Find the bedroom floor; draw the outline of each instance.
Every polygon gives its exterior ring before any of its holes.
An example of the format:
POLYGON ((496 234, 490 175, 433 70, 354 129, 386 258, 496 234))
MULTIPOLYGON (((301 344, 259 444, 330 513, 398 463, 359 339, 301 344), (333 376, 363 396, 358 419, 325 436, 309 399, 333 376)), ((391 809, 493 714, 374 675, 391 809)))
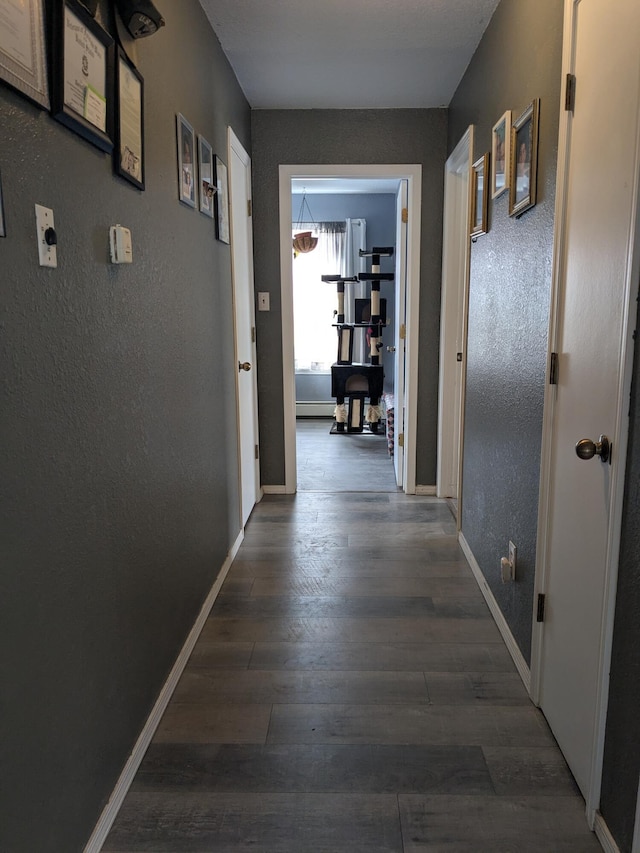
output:
POLYGON ((254 509, 241 547, 103 850, 107 853, 248 853, 597 853, 601 848, 585 822, 583 801, 541 713, 531 703, 456 540, 452 516, 444 501, 394 492, 342 492, 301 491, 295 496, 266 496, 254 509))
POLYGON ((330 435, 333 419, 315 419, 301 418, 296 421, 297 469, 297 487, 299 491, 364 491, 397 492, 393 462, 388 452, 387 441, 383 431, 377 435, 368 433, 356 434, 330 435))

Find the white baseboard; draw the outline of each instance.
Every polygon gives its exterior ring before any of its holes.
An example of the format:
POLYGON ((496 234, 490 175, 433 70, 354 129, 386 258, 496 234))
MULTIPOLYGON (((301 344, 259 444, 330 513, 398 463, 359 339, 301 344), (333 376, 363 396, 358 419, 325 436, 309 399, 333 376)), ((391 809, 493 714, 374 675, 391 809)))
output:
POLYGON ((596 812, 594 828, 595 833, 605 853, 620 853, 619 848, 610 832, 604 819, 600 813, 596 812))
POLYGON ((333 418, 336 404, 335 400, 331 401, 296 401, 296 417, 328 417, 333 418))
POLYGON ((191 654, 233 561, 244 538, 244 531, 240 531, 213 585, 187 638, 144 726, 128 760, 125 765, 108 802, 103 811, 85 848, 83 853, 99 853, 105 841, 148 747, 152 739, 191 654))
POLYGON ((490 588, 462 532, 458 533, 458 538, 472 571, 510 654, 529 694, 531 689, 531 675, 530 670, 512 634, 504 616, 492 593, 490 588))
POLYGON ((285 485, 263 485, 262 488, 265 495, 272 494, 287 494, 285 485))
POLYGON ((436 496, 436 486, 422 485, 416 485, 415 490, 415 495, 430 496, 436 496))

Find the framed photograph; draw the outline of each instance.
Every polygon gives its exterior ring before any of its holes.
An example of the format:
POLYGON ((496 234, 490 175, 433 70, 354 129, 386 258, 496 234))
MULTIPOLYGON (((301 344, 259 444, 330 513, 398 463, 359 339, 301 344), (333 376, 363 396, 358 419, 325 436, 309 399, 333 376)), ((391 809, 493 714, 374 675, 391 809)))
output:
POLYGON ((524 111, 512 125, 511 134, 511 160, 509 198, 509 215, 518 216, 536 204, 538 136, 539 112, 539 99, 535 99, 524 111))
POLYGON ((488 151, 473 164, 471 176, 472 180, 471 186, 472 190, 470 225, 470 235, 473 239, 488 232, 488 195, 486 183, 486 179, 489 174, 489 164, 490 156, 488 151))
POLYGON ((229 212, 228 201, 228 182, 227 167, 217 155, 215 159, 216 173, 216 185, 217 191, 215 197, 215 209, 216 235, 217 239, 227 244, 230 244, 229 212))
POLYGON ((509 177, 512 114, 508 109, 492 128, 492 149, 491 153, 492 171, 492 199, 500 196, 509 186, 509 177))
POLYGON ((116 60, 115 132, 114 165, 117 173, 140 189, 144 191, 144 82, 142 76, 128 58, 122 49, 118 48, 116 60))
POLYGON ((195 136, 193 127, 181 114, 177 114, 177 138, 178 166, 179 200, 190 207, 196 208, 196 202, 197 198, 196 189, 195 147, 195 136))
POLYGON ((50 109, 45 40, 44 0, 0 0, 0 78, 33 101, 46 109, 50 109))
POLYGON ((53 0, 51 5, 52 21, 51 33, 52 70, 51 83, 51 112, 53 117, 105 152, 111 152, 113 148, 113 67, 115 51, 113 39, 91 16, 78 0, 53 0))
POLYGON ((212 147, 203 136, 198 135, 198 168, 200 191, 200 211, 210 218, 214 218, 214 196, 217 190, 214 180, 214 171, 212 147))
POLYGON ((0 238, 6 237, 6 232, 4 211, 3 198, 2 188, 1 175, 0 176, 0 238))

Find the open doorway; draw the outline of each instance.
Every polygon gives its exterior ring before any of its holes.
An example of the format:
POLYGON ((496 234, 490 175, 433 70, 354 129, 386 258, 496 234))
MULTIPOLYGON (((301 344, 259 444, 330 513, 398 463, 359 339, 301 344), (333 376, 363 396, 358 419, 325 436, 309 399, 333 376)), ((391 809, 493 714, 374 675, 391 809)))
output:
MULTIPOLYGON (((369 271, 372 259, 360 256, 373 246, 393 247, 394 255, 380 258, 380 271, 394 276, 396 267, 395 246, 399 179, 332 178, 292 179, 293 234, 310 231, 315 236, 308 243, 298 240, 301 251, 293 251, 292 272, 294 328, 294 362, 296 411, 297 491, 369 491, 374 481, 378 491, 397 491, 393 465, 393 428, 395 340, 395 282, 380 281, 381 313, 383 322, 379 356, 383 375, 382 395, 379 400, 381 422, 372 430, 365 416, 366 400, 362 409, 363 423, 354 430, 338 433, 335 418, 336 400, 332 395, 332 366, 342 358, 338 351, 337 284, 322 282, 322 275, 342 275, 351 279, 369 271)), ((370 315, 370 284, 363 280, 344 284, 344 321, 351 329, 349 360, 353 366, 366 366, 370 363, 369 329, 362 325, 370 315)))
MULTIPOLYGON (((302 218, 306 222, 308 216, 318 223, 367 219, 367 196, 387 196, 389 216, 383 245, 394 246, 394 257, 389 261, 391 269, 401 273, 400 287, 395 282, 386 298, 390 321, 385 328, 381 347, 390 398, 401 374, 404 389, 395 401, 395 451, 389 488, 395 490, 399 484, 409 493, 415 493, 415 408, 417 384, 418 296, 421 167, 416 165, 376 166, 280 166, 280 222, 281 244, 284 412, 285 434, 285 492, 295 493, 302 473, 302 462, 307 458, 309 443, 304 441, 297 451, 297 427, 305 417, 319 416, 327 419, 322 427, 329 435, 336 401, 331 392, 331 370, 325 359, 307 356, 308 366, 296 365, 292 227, 296 222, 302 190, 310 203, 302 218), (348 195, 361 206, 348 207, 348 195), (311 360, 316 362, 315 376, 310 365, 311 360), (401 253, 404 262, 396 264, 401 253), (408 447, 409 453, 397 452, 408 447), (337 213, 336 204, 343 206, 337 213)), ((386 428, 381 435, 330 436, 331 455, 339 449, 349 457, 363 456, 357 449, 357 442, 375 442, 389 462, 386 428)), ((378 488, 376 467, 351 477, 351 490, 378 488)), ((342 488, 328 469, 323 472, 323 485, 319 484, 320 470, 316 469, 313 480, 318 488, 337 491, 342 488)), ((314 324, 333 327, 333 308, 327 318, 313 314, 314 324)), ((366 249, 371 249, 383 236, 375 230, 366 235, 366 249)), ((332 289, 337 308, 336 286, 319 282, 319 286, 332 289)), ((335 461, 333 469, 347 467, 345 462, 335 461)), ((337 356, 337 331, 333 328, 335 352, 337 356)), ((325 270, 326 274, 342 274, 342 270, 325 270)))

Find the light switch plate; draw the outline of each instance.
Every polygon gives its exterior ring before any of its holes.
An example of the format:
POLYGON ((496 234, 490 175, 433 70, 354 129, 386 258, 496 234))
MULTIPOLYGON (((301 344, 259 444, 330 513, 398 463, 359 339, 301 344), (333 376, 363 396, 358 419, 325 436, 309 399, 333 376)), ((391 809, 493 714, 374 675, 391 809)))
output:
POLYGON ((270 292, 258 292, 258 311, 270 311, 270 292))
POLYGON ((36 203, 35 209, 37 232, 37 239, 39 259, 40 266, 53 267, 57 267, 57 250, 56 245, 48 245, 45 238, 45 234, 48 228, 55 229, 53 211, 36 203))

